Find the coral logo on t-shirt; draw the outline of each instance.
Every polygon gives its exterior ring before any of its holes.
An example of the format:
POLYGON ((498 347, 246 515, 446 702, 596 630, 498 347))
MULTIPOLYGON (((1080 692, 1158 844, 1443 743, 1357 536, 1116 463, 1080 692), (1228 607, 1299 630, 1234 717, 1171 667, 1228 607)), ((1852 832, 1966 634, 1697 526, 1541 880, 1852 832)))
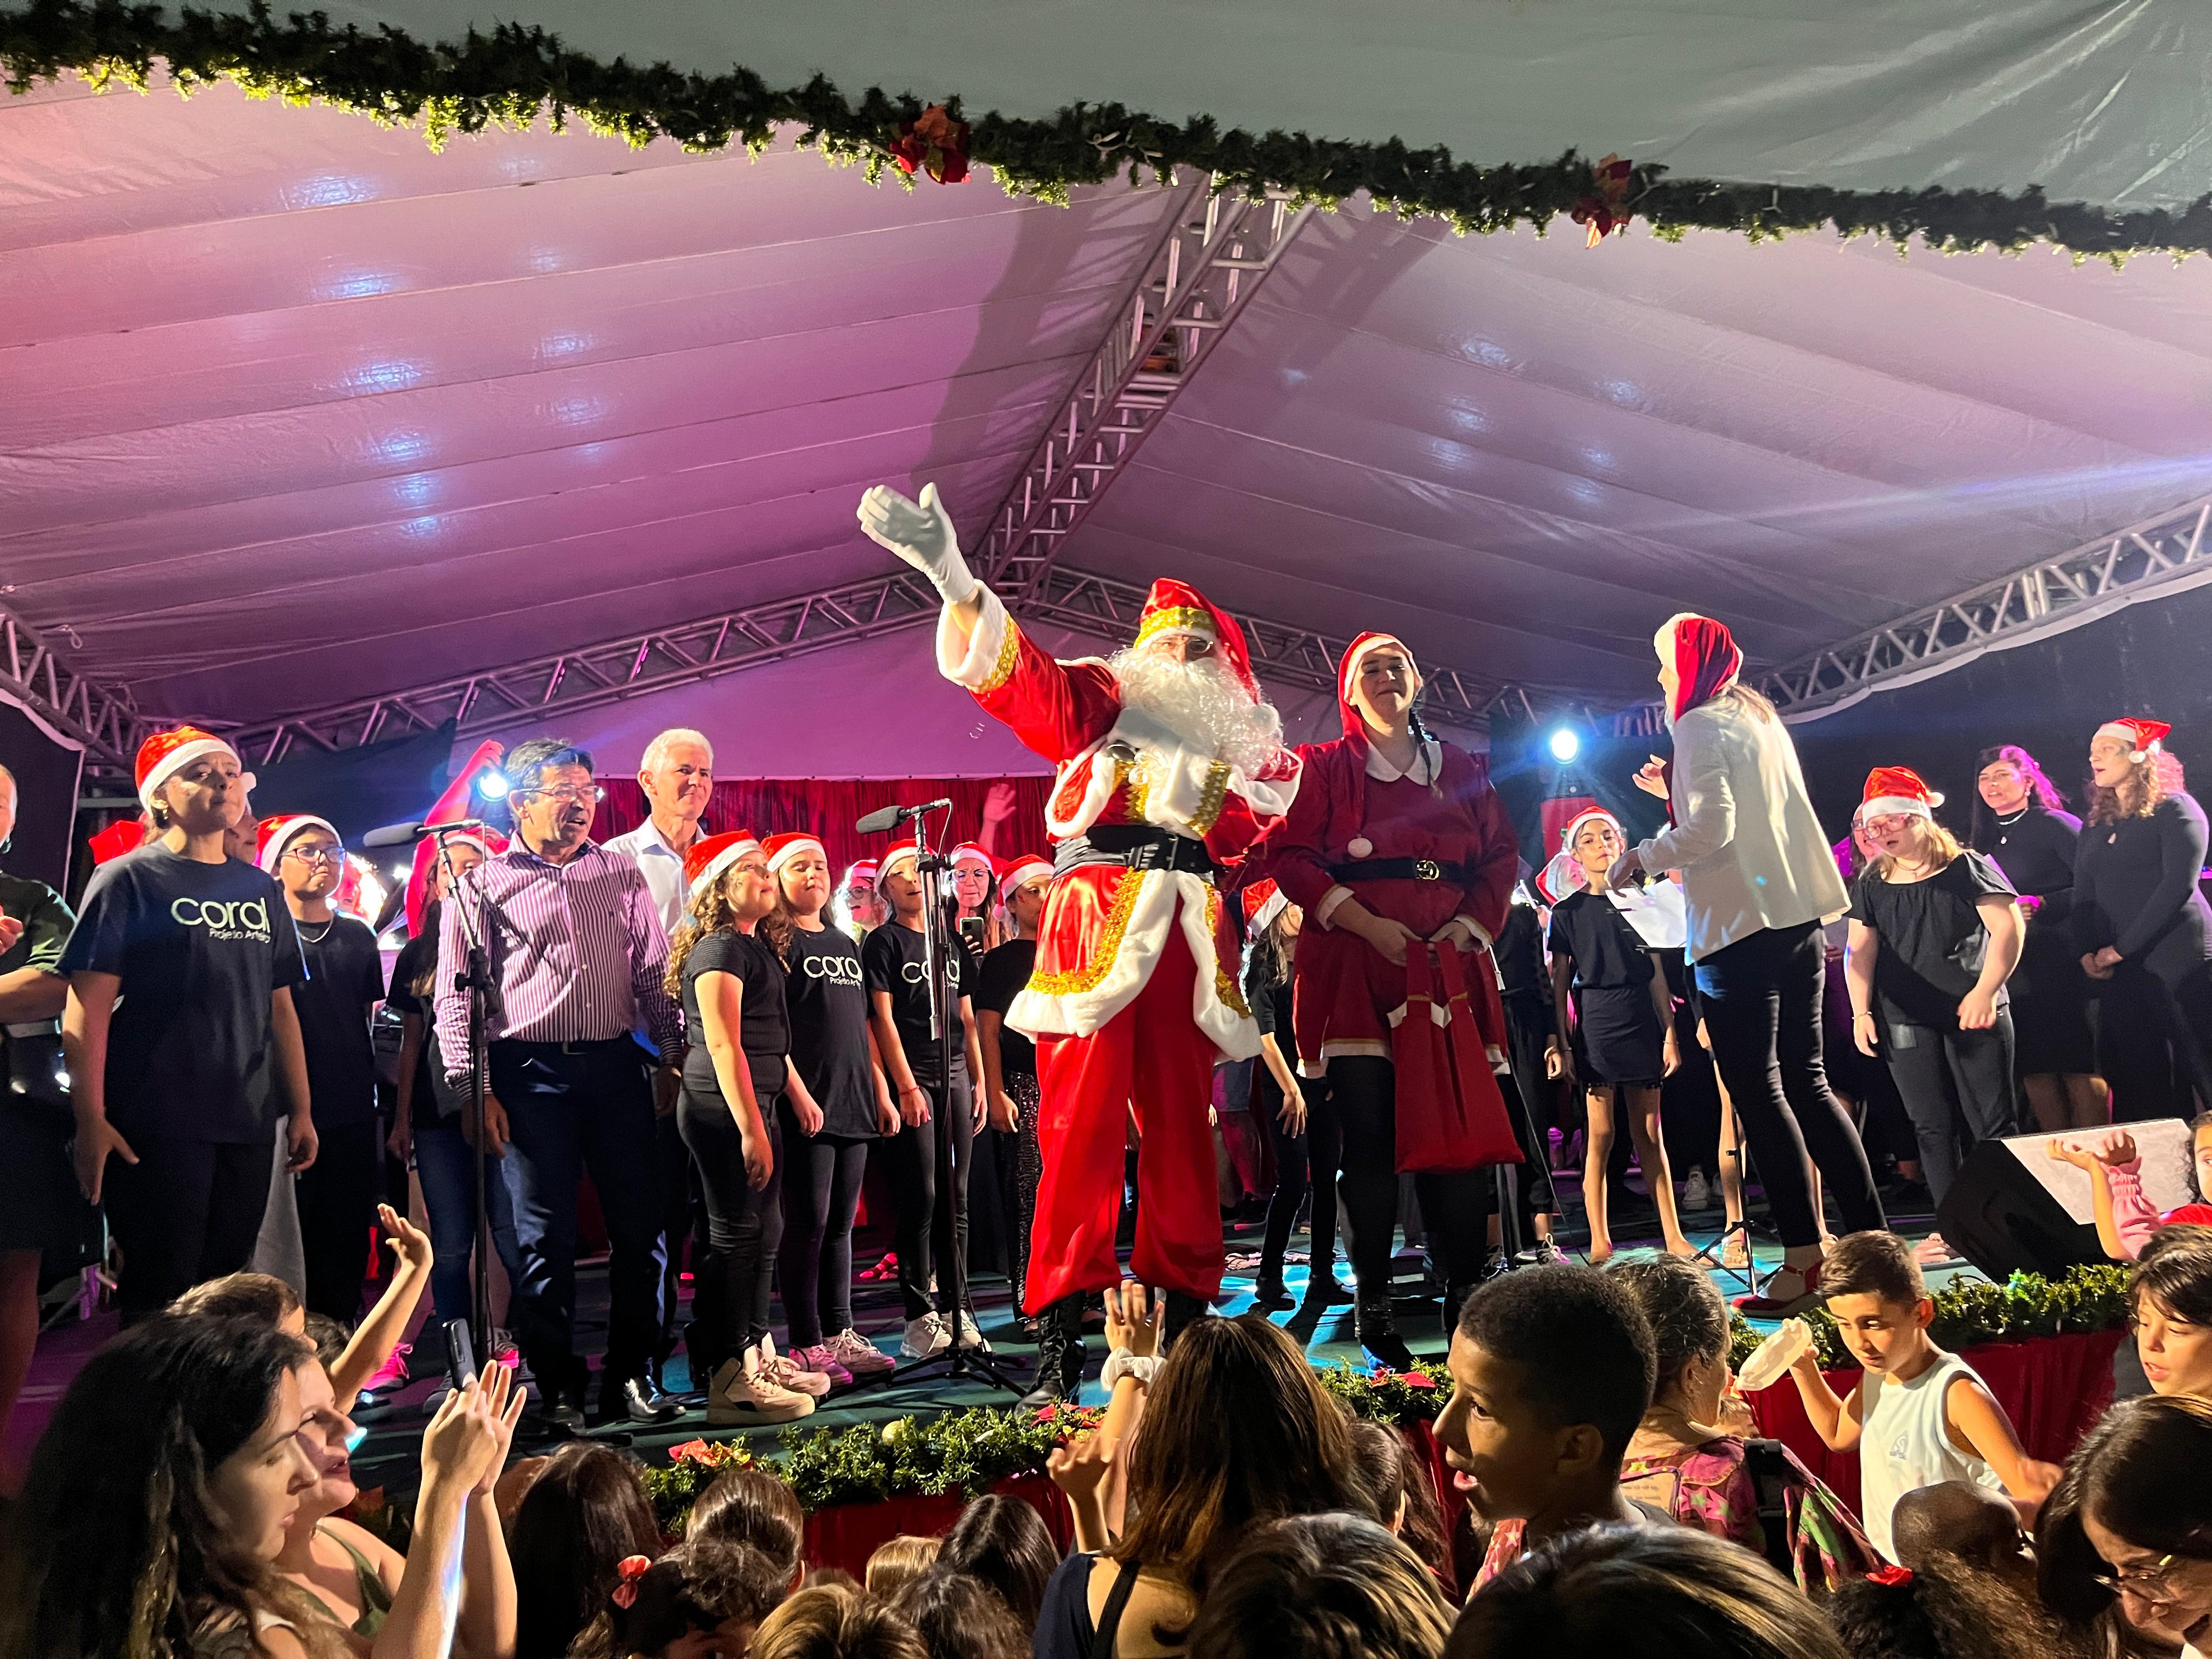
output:
POLYGON ((861 967, 857 959, 841 956, 813 955, 804 957, 804 971, 809 978, 825 981, 836 986, 859 988, 862 982, 861 967))
POLYGON ((924 964, 918 962, 908 962, 902 965, 902 977, 905 982, 913 985, 921 985, 924 980, 924 964))
POLYGON ((230 901, 203 900, 185 896, 173 900, 171 908, 172 918, 184 926, 204 927, 212 939, 251 939, 258 943, 267 944, 271 939, 267 903, 264 899, 230 901))

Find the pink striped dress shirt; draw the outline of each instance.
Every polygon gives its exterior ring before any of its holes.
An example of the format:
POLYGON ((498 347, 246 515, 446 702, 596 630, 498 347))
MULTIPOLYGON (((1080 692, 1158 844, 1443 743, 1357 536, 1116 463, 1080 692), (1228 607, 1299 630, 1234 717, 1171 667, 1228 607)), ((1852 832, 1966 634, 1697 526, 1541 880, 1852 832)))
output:
MULTIPOLYGON (((669 944, 650 891, 635 860, 589 842, 567 865, 552 865, 517 844, 483 863, 464 884, 471 918, 481 918, 494 988, 489 1000, 487 1038, 541 1042, 598 1041, 622 1036, 641 1026, 669 1065, 680 1064, 684 1051, 683 1015, 663 986, 669 944)), ((440 1047, 451 1074, 465 1078, 467 1069, 467 1000, 454 982, 466 959, 459 906, 442 907, 435 1018, 440 1047)))

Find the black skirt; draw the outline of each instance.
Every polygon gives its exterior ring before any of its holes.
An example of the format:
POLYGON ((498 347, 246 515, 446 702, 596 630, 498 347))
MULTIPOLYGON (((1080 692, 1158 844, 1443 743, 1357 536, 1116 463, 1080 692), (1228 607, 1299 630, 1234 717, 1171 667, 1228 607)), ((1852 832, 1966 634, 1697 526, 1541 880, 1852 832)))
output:
POLYGON ((1602 988, 1580 987, 1574 992, 1578 1016, 1574 1039, 1577 1074, 1583 1085, 1600 1086, 1660 1086, 1664 1076, 1664 1033, 1648 985, 1602 988))

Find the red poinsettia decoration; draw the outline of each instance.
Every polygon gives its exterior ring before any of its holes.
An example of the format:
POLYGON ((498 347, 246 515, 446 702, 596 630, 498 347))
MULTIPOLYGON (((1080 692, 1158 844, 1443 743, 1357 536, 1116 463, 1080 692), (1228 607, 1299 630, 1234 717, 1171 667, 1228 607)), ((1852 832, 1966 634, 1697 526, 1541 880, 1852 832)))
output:
POLYGON ((908 176, 922 171, 940 185, 963 182, 969 175, 966 146, 970 128, 967 123, 952 118, 944 105, 932 105, 915 121, 902 123, 890 149, 891 160, 908 176))
POLYGON ((1592 166, 1594 192, 1579 199, 1570 215, 1575 222, 1588 226, 1587 247, 1596 247, 1604 236, 1626 227, 1630 216, 1626 200, 1632 180, 1632 163, 1610 153, 1592 166))

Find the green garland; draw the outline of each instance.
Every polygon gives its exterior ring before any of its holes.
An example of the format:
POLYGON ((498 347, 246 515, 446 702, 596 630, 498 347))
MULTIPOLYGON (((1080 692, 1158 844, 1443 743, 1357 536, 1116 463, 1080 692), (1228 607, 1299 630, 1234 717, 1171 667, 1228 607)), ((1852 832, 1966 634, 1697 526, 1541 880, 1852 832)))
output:
MULTIPOLYGON (((1936 1344, 1953 1352, 1991 1341, 2108 1330, 2124 1326, 2130 1315, 2126 1296, 2127 1268, 2116 1263, 2075 1266, 2056 1281, 2032 1273, 2015 1273, 2002 1286, 1980 1279, 1948 1285, 1932 1293, 1935 1311, 1929 1333, 1936 1344)), ((1837 1322, 1822 1307, 1806 1315, 1822 1367, 1830 1370, 1854 1369, 1858 1362, 1844 1346, 1837 1322)), ((1731 1318, 1730 1364, 1739 1368, 1769 1332, 1753 1327, 1738 1314, 1731 1318)))
MULTIPOLYGON (((894 146, 925 112, 921 100, 871 88, 855 101, 819 74, 802 86, 776 88, 744 68, 711 76, 574 53, 545 29, 505 23, 454 42, 422 43, 398 29, 333 26, 323 13, 289 13, 281 23, 261 0, 247 13, 216 13, 112 0, 37 0, 0 15, 0 61, 13 90, 76 70, 99 85, 145 86, 162 62, 181 91, 228 79, 252 96, 331 104, 391 125, 421 125, 434 148, 453 133, 527 126, 542 114, 558 130, 570 116, 638 146, 665 137, 693 151, 766 148, 783 125, 802 128, 799 142, 879 179, 894 146)), ((1037 120, 986 113, 974 119, 966 153, 1011 193, 1065 203, 1070 187, 1122 177, 1169 180, 1180 170, 1215 176, 1224 188, 1286 190, 1297 201, 1334 204, 1364 190, 1387 210, 1442 217, 1461 234, 1546 225, 1594 198, 1593 167, 1573 150, 1548 163, 1484 167, 1454 160, 1446 149, 1316 139, 1304 133, 1224 131, 1202 115, 1177 125, 1113 104, 1078 105, 1037 120)), ((1843 235, 1875 234, 1903 246, 1917 235, 1945 252, 2052 242, 2083 258, 2212 250, 2212 194, 2181 211, 2111 212, 2090 204, 2047 203, 2040 191, 1859 191, 1665 179, 1662 167, 1633 167, 1623 197, 1626 211, 1668 240, 1698 228, 1737 232, 1757 240, 1832 226, 1843 235)))

